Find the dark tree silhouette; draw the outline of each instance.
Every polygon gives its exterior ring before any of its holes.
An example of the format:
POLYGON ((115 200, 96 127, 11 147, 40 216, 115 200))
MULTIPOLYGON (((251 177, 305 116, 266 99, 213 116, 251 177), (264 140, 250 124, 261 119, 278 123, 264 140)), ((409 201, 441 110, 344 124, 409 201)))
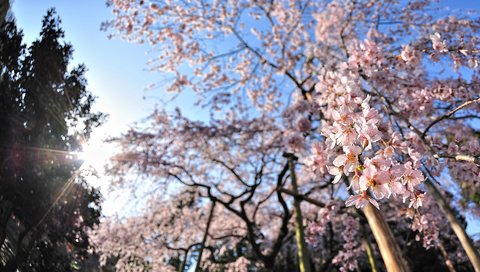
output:
POLYGON ((73 51, 72 46, 63 41, 64 33, 60 26, 60 20, 51 8, 43 19, 40 37, 27 48, 22 41, 22 31, 17 29, 14 21, 6 21, 0 28, 0 205, 1 212, 0 223, 1 266, 7 271, 69 271, 75 269, 88 254, 89 243, 86 231, 99 222, 100 208, 100 193, 88 186, 80 172, 81 162, 72 154, 81 150, 81 143, 87 140, 92 130, 102 122, 104 115, 90 110, 95 98, 86 89, 85 66, 80 65, 72 69, 69 67, 73 51))

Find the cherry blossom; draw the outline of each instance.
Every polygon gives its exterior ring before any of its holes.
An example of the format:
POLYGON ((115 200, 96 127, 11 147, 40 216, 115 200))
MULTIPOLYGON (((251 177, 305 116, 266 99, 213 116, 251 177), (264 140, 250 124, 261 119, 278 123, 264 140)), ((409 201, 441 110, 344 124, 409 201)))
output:
MULTIPOLYGON (((427 236, 425 245, 440 248, 434 231, 427 233, 429 222, 447 222, 453 226, 461 226, 451 207, 460 206, 462 215, 478 209, 479 167, 478 121, 480 80, 478 74, 480 22, 470 15, 441 12, 431 1, 398 2, 386 1, 291 1, 279 2, 257 1, 187 1, 179 6, 167 1, 138 1, 116 0, 111 2, 115 18, 104 25, 117 36, 136 42, 150 42, 155 48, 150 68, 165 77, 165 91, 197 94, 197 103, 210 112, 210 119, 199 121, 180 114, 154 113, 152 118, 157 122, 147 128, 137 128, 120 138, 125 157, 136 159, 114 162, 112 172, 118 176, 130 171, 144 174, 158 180, 162 187, 172 183, 200 188, 202 195, 223 203, 225 218, 242 218, 242 237, 248 242, 251 262, 268 270, 275 263, 267 256, 288 256, 288 249, 296 250, 294 245, 285 245, 276 238, 289 233, 289 204, 281 195, 291 189, 283 177, 286 173, 280 154, 289 153, 297 157, 298 192, 292 192, 296 199, 319 201, 343 201, 342 209, 362 208, 367 219, 372 219, 371 204, 385 213, 389 221, 414 224, 416 232, 427 236), (430 195, 441 208, 446 217, 431 217, 430 195), (445 198, 451 188, 458 188, 462 195, 455 198, 445 198)), ((463 227, 452 227, 462 244, 473 265, 480 270, 480 260, 463 227)), ((336 263, 344 269, 356 268, 350 257, 358 256, 350 235, 336 263)), ((345 218, 348 225, 333 223, 344 216, 336 213, 325 224, 337 224, 341 230, 355 229, 355 219, 345 218)), ((218 267, 213 261, 218 251, 212 251, 202 264, 218 267)), ((407 269, 403 261, 393 260, 399 270, 407 269)), ((245 266, 248 261, 238 258, 233 261, 245 266)), ((393 242, 402 243, 399 237, 390 237, 393 242)), ((326 228, 322 226, 316 229, 321 235, 326 228)), ((317 212, 310 212, 306 217, 311 219, 317 212)), ((322 257, 336 254, 319 252, 322 257)), ((236 242, 225 242, 232 249, 236 242)), ((118 185, 130 184, 123 179, 118 185)), ((369 224, 371 230, 379 226, 369 224)))

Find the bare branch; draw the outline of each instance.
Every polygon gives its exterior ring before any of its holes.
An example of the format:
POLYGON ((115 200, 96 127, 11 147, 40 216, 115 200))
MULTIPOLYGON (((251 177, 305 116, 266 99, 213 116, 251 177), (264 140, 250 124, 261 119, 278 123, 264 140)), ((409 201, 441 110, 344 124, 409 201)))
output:
POLYGON ((460 110, 472 104, 480 102, 480 98, 476 98, 476 99, 469 100, 461 104, 461 105, 445 114, 441 116, 436 119, 426 127, 425 131, 422 133, 422 137, 425 137, 428 131, 436 124, 442 121, 443 120, 450 118, 451 116, 460 110))

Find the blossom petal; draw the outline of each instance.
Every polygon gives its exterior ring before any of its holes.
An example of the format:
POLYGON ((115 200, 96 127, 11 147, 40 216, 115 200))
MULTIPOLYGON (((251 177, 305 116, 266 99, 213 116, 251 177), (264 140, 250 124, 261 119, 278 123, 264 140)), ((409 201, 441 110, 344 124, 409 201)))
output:
POLYGON ((370 197, 367 196, 370 203, 374 206, 379 210, 380 210, 378 202, 374 199, 370 197))

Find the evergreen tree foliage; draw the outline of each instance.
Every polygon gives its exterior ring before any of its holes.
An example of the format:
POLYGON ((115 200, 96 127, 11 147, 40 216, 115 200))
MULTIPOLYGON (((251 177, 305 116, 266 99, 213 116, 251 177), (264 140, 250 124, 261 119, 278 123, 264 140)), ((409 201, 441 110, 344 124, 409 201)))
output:
POLYGON ((71 68, 73 47, 64 41, 64 32, 60 26, 61 22, 52 8, 47 13, 43 20, 40 37, 28 47, 24 44, 22 31, 17 28, 14 21, 6 21, 0 28, 0 195, 1 204, 0 233, 1 254, 0 265, 7 271, 69 271, 77 269, 88 254, 89 242, 86 230, 99 223, 101 197, 98 191, 89 187, 80 172, 81 162, 73 154, 81 150, 81 143, 87 140, 92 130, 105 119, 102 113, 93 112, 91 108, 95 98, 86 88, 87 82, 84 76, 86 69, 84 64, 71 68))

